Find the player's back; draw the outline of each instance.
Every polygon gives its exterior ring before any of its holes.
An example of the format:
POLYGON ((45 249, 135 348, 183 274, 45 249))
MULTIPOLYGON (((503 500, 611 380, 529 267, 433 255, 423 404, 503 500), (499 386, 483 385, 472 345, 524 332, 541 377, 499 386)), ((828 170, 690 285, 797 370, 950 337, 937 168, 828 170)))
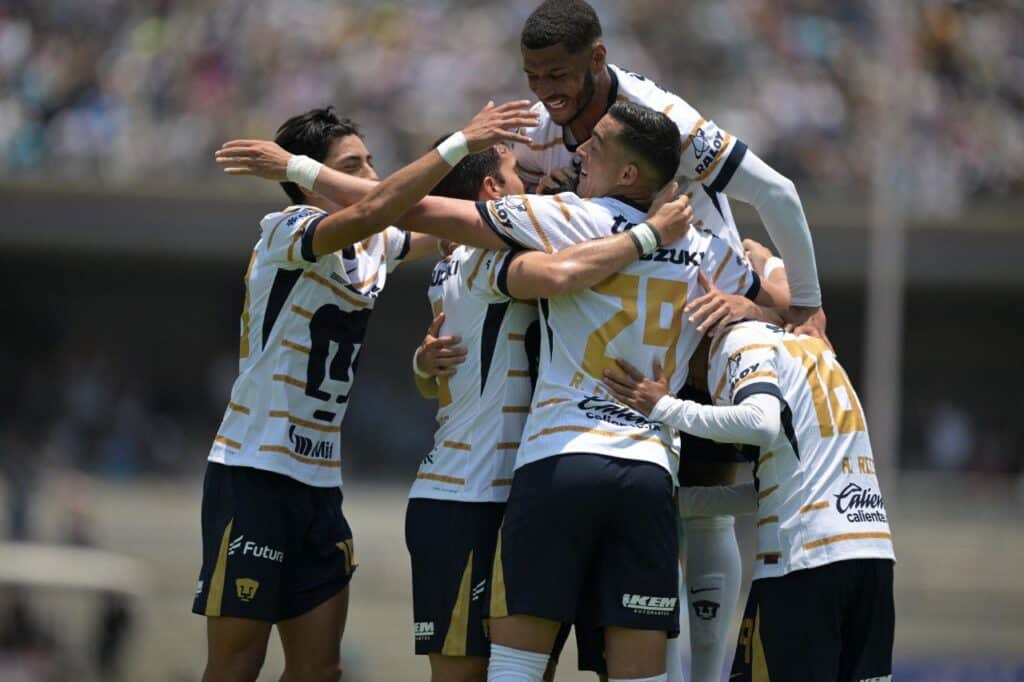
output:
POLYGON ((453 376, 438 378, 438 425, 432 450, 422 461, 410 496, 471 502, 502 502, 507 499, 515 459, 533 390, 526 340, 528 327, 538 319, 535 303, 514 301, 498 290, 496 279, 509 252, 460 247, 435 266, 428 293, 434 312, 446 314, 441 335, 459 334, 468 354, 453 376))
POLYGON ((862 407, 847 375, 829 346, 821 339, 787 333, 778 327, 758 322, 745 322, 732 326, 711 348, 709 381, 716 404, 737 404, 750 395, 765 392, 782 400, 782 428, 775 441, 755 456, 755 478, 759 492, 758 555, 755 577, 769 577, 845 559, 893 557, 891 536, 862 407))

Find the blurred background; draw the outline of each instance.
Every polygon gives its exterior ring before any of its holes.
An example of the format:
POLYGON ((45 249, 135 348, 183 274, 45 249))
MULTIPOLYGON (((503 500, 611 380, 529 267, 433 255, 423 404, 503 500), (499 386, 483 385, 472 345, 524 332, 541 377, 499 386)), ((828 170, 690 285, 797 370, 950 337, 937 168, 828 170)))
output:
MULTIPOLYGON (((288 0, 0 0, 0 288, 0 474, 0 680, 199 680, 205 655, 205 623, 188 612, 200 560, 199 501, 204 461, 235 375, 242 279, 261 215, 287 202, 271 183, 220 177, 212 152, 229 137, 269 137, 289 115, 330 103, 360 123, 382 176, 419 155, 438 135, 466 121, 486 100, 528 96, 517 44, 533 0, 372 1, 288 0)), ((1017 0, 992 1, 611 0, 593 2, 603 21, 610 62, 653 78, 730 131, 797 184, 812 226, 831 339, 866 404, 897 545, 897 677, 902 680, 1024 680, 1024 532, 1024 425, 1019 417, 1024 366, 1019 359, 1024 247, 1024 6, 1017 0)), ((400 267, 375 312, 343 432, 346 504, 360 556, 345 644, 346 681, 427 680, 426 660, 413 658, 409 569, 402 535, 405 493, 431 440, 434 406, 418 398, 408 373, 409 356, 429 322, 427 262, 400 267)), ((742 235, 766 240, 755 213, 733 201, 742 235)), ((276 680, 282 665, 274 644, 263 677, 276 680)), ((744 554, 752 555, 750 520, 739 523, 744 554)), ((590 679, 575 674, 570 656, 558 679, 590 679)))

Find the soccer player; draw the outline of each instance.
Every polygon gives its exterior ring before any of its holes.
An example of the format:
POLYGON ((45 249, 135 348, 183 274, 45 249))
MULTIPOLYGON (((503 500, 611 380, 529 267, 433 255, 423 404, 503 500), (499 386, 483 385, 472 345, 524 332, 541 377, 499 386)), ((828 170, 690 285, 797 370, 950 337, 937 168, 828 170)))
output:
POLYGON ((607 374, 607 384, 619 400, 659 422, 704 438, 747 445, 755 484, 701 491, 702 502, 690 502, 693 509, 741 513, 748 507, 758 515, 756 567, 740 633, 730 680, 753 682, 760 680, 890 680, 894 627, 892 539, 861 404, 832 349, 822 339, 789 333, 766 322, 747 321, 731 325, 712 344, 708 382, 714 392, 715 407, 672 398, 664 378, 647 379, 628 362, 607 374))
MULTIPOLYGON (((444 242, 450 253, 434 268, 428 295, 436 315, 427 339, 448 340, 416 355, 417 384, 425 396, 438 399, 437 429, 433 448, 423 459, 411 490, 406 519, 406 540, 412 563, 416 653, 429 655, 433 681, 485 681, 489 651, 483 619, 498 532, 512 480, 513 466, 533 393, 531 362, 526 347, 529 336, 538 333, 536 297, 554 297, 593 286, 637 259, 640 254, 627 230, 615 236, 574 245, 553 255, 537 251, 516 255, 506 251, 477 249, 444 242), (450 346, 454 332, 462 332, 462 354, 450 346)), ((432 195, 486 201, 524 191, 514 169, 515 159, 506 149, 491 149, 467 157, 433 190, 432 195)), ((646 222, 657 231, 663 244, 674 243, 689 225, 691 214, 684 196, 647 216, 646 222)))
MULTIPOLYGON (((340 676, 339 648, 347 612, 349 580, 355 567, 352 534, 342 512, 339 432, 367 322, 390 265, 405 257, 410 237, 388 225, 424 196, 465 154, 520 137, 508 130, 533 120, 522 101, 486 107, 466 127, 420 159, 375 186, 362 200, 343 210, 324 196, 289 184, 284 189, 297 204, 266 216, 245 277, 246 293, 241 322, 240 367, 223 420, 210 451, 202 504, 203 561, 192 611, 207 617, 208 658, 203 680, 255 680, 263 663, 271 625, 276 624, 284 647, 286 680, 337 680, 340 676)), ((317 110, 286 121, 276 139, 285 148, 319 157, 329 166, 365 171, 368 161, 355 127, 326 110, 317 110)), ((288 178, 310 188, 322 164, 299 156, 288 178)))
MULTIPOLYGON (((753 205, 788 266, 788 285, 792 306, 785 314, 805 332, 824 336, 825 323, 810 231, 794 184, 765 163, 741 141, 706 118, 681 98, 656 86, 650 79, 608 63, 600 21, 594 9, 584 0, 545 0, 530 14, 521 32, 522 63, 530 89, 540 101, 534 108, 541 120, 538 126, 525 131, 533 142, 514 145, 521 174, 528 183, 536 183, 543 174, 580 166, 579 146, 590 137, 595 124, 615 101, 629 100, 667 114, 677 125, 681 134, 682 151, 680 172, 699 186, 696 191, 711 199, 705 206, 694 203, 695 219, 742 253, 740 241, 726 195, 753 205)), ((730 618, 738 598, 741 567, 732 517, 685 519, 686 577, 691 605, 692 682, 717 682, 724 666, 730 618), (696 601, 717 603, 716 609, 696 609, 696 601)), ((732 482, 736 464, 720 461, 722 448, 687 437, 682 445, 689 455, 682 460, 679 473, 681 485, 706 485, 732 482)), ((687 386, 685 395, 696 397, 704 393, 700 386, 687 386)), ((773 277, 763 278, 764 287, 773 289, 773 277)), ((776 298, 788 288, 772 290, 776 298)), ((703 375, 696 367, 690 374, 703 375)))

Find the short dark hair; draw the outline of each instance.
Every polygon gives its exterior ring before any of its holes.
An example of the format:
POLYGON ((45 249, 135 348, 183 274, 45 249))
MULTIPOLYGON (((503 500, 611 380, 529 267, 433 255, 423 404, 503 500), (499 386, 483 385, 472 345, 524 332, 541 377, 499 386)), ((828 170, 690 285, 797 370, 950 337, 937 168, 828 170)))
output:
POLYGON ((562 44, 569 53, 575 54, 592 45, 603 34, 600 21, 593 7, 583 0, 545 0, 528 17, 521 34, 521 47, 528 49, 539 49, 562 44))
MULTIPOLYGON (((335 140, 351 135, 361 136, 358 126, 349 118, 339 116, 332 105, 324 108, 318 108, 290 118, 278 128, 274 141, 288 152, 297 155, 304 155, 322 163, 325 159, 331 145, 335 140)), ((306 199, 297 184, 290 182, 280 182, 281 186, 292 201, 297 204, 303 203, 306 199)))
MULTIPOLYGON (((431 195, 476 201, 485 178, 493 177, 500 183, 504 183, 499 173, 501 156, 493 146, 483 151, 467 155, 440 181, 430 193, 431 195)), ((431 148, 435 148, 450 135, 444 135, 439 138, 431 148)))
POLYGON ((676 124, 665 114, 629 101, 619 101, 609 109, 608 114, 621 125, 622 131, 615 137, 629 150, 635 154, 654 171, 658 189, 669 182, 677 172, 681 156, 681 143, 679 130, 676 124))

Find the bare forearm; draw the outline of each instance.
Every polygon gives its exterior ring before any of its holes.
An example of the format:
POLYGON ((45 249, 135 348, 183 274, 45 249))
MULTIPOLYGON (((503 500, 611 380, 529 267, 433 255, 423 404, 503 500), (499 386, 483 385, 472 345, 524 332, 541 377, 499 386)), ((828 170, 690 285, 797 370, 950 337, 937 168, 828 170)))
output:
POLYGON ((510 294, 520 299, 545 298, 566 294, 592 287, 638 259, 637 247, 626 232, 610 237, 579 243, 554 254, 535 252, 524 254, 515 259, 509 268, 508 285, 510 294))
POLYGON ((430 196, 423 199, 397 219, 397 224, 406 229, 431 235, 465 245, 487 249, 506 249, 510 246, 494 233, 484 222, 477 210, 475 202, 445 197, 430 196))

